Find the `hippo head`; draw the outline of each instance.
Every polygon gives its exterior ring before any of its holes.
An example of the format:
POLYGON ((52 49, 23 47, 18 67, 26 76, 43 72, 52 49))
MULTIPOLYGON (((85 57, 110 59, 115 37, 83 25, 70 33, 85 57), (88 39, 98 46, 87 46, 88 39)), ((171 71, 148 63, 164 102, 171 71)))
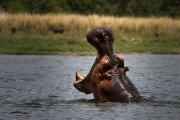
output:
POLYGON ((112 45, 114 41, 114 36, 111 29, 107 27, 101 26, 102 27, 97 27, 93 29, 89 32, 88 32, 86 37, 88 42, 97 49, 98 53, 102 54, 106 52, 113 52, 112 45))
POLYGON ((113 46, 112 46, 114 41, 114 37, 113 33, 111 29, 107 27, 101 26, 102 27, 97 27, 93 29, 89 32, 88 32, 86 37, 88 42, 94 47, 95 47, 98 52, 99 57, 101 57, 105 55, 107 55, 108 56, 110 61, 112 62, 110 63, 114 63, 114 59, 115 61, 113 51, 113 46))
POLYGON ((87 77, 89 76, 80 76, 80 74, 78 70, 76 73, 76 82, 73 84, 75 88, 79 90, 81 92, 86 93, 84 94, 89 94, 93 92, 92 86, 89 78, 87 77))

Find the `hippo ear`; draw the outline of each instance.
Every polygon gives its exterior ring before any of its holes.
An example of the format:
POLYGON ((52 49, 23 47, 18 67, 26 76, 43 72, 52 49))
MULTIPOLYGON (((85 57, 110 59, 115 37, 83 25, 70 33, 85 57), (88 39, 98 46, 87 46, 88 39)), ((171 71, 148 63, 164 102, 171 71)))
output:
POLYGON ((77 81, 81 79, 80 72, 78 71, 76 71, 76 81, 77 81))

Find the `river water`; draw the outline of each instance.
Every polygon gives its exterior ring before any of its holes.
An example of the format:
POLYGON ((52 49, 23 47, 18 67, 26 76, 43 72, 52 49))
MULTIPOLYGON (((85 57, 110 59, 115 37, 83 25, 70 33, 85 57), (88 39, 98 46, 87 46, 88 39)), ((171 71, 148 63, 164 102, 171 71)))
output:
POLYGON ((82 74, 87 74, 96 56, 63 56, 29 55, 0 55, 0 120, 61 120, 70 119, 77 120, 81 119, 90 120, 159 120, 180 120, 180 55, 159 55, 137 54, 129 55, 123 54, 121 55, 125 60, 125 65, 129 67, 130 71, 126 74, 136 86, 144 100, 139 103, 110 103, 96 104, 92 102, 93 96, 92 94, 88 95, 81 93, 72 86, 75 79, 75 71, 79 69, 82 74))

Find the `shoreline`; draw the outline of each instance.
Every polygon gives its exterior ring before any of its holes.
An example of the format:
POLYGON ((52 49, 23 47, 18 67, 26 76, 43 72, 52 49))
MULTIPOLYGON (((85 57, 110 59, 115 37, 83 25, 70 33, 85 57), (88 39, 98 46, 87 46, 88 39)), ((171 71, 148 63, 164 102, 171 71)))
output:
MULTIPOLYGON (((87 52, 76 52, 78 53, 72 52, 57 52, 59 53, 45 54, 17 54, 19 53, 15 54, 4 53, 0 53, 0 55, 21 55, 19 56, 24 55, 42 55, 43 57, 43 55, 47 56, 45 55, 54 56, 96 56, 97 55, 96 52, 89 53, 87 52)), ((180 55, 180 53, 158 53, 144 52, 114 52, 114 54, 118 54, 131 55, 136 55, 134 54, 139 55, 145 54, 150 55, 180 55)))

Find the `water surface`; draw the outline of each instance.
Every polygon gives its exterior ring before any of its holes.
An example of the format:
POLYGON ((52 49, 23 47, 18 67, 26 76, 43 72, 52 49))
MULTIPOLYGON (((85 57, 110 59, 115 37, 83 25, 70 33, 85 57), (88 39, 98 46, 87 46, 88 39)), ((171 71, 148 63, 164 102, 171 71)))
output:
POLYGON ((81 119, 94 120, 106 119, 119 120, 140 120, 138 119, 147 120, 179 120, 180 116, 180 55, 148 55, 144 54, 138 55, 124 55, 120 55, 125 58, 125 65, 129 67, 130 71, 126 74, 132 81, 145 99, 139 103, 112 103, 94 104, 92 100, 93 98, 92 94, 88 95, 79 92, 72 86, 75 79, 75 71, 80 70, 82 74, 87 74, 96 56, 55 56, 33 55, 0 55, 0 120, 22 120, 61 120, 70 119, 77 120, 81 119))

